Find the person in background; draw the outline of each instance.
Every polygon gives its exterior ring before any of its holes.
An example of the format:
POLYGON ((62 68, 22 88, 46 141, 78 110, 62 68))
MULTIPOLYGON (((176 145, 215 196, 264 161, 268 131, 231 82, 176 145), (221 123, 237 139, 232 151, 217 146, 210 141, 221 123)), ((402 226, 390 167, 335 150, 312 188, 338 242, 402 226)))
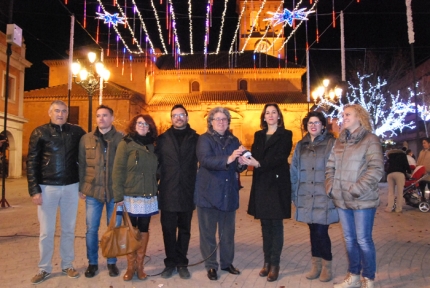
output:
POLYGON ((156 176, 158 162, 157 157, 154 152, 154 144, 158 135, 156 126, 151 116, 140 114, 132 118, 126 130, 127 134, 119 144, 116 153, 113 168, 113 180, 114 202, 121 206, 125 206, 130 218, 133 227, 137 227, 141 234, 141 245, 137 251, 127 254, 127 270, 123 277, 124 281, 130 281, 136 273, 139 280, 143 280, 148 277, 144 270, 144 260, 147 248, 149 237, 149 228, 150 220, 152 215, 158 214, 158 205, 157 196, 158 186, 156 176))
POLYGON ((425 191, 426 185, 429 189, 430 183, 430 149, 430 138, 426 138, 422 140, 422 144, 423 148, 420 152, 418 158, 417 162, 417 166, 421 165, 425 167, 426 171, 428 174, 419 184, 423 197, 425 196, 425 191))
POLYGON ((262 277, 267 277, 267 281, 272 282, 278 279, 280 267, 280 258, 283 247, 284 238, 283 219, 291 218, 291 187, 289 165, 288 160, 292 147, 292 131, 284 129, 284 122, 282 113, 276 103, 269 103, 265 105, 260 117, 260 126, 262 130, 256 132, 254 136, 254 142, 251 149, 252 156, 249 159, 241 155, 242 162, 248 165, 254 166, 251 191, 248 208, 248 214, 252 215, 256 219, 260 219, 262 229, 263 243, 264 263, 259 275, 262 277))
POLYGON ((333 134, 329 133, 326 128, 326 118, 322 112, 314 111, 310 111, 303 120, 303 129, 309 131, 297 144, 294 153, 291 166, 292 200, 296 208, 295 217, 297 221, 307 223, 309 227, 312 259, 312 265, 311 270, 305 277, 310 280, 318 278, 323 282, 329 282, 332 278, 332 261, 331 242, 328 231, 330 224, 338 222, 339 220, 338 214, 332 200, 328 198, 325 189, 325 170, 328 158, 335 140, 333 134))
POLYGON ((187 268, 188 262, 187 254, 191 233, 191 223, 193 212, 195 208, 194 199, 195 182, 197 171, 197 165, 196 146, 199 135, 192 129, 188 123, 188 112, 182 104, 176 104, 171 110, 171 118, 172 126, 158 137, 155 152, 158 157, 159 165, 159 176, 160 178, 158 200, 159 198, 160 219, 162 227, 166 258, 164 260, 165 268, 161 275, 162 278, 170 278, 176 269, 181 279, 189 279, 191 276, 187 268))
POLYGON ((79 126, 67 123, 68 107, 62 100, 56 100, 51 103, 48 113, 50 122, 34 129, 30 136, 27 164, 27 171, 28 189, 33 203, 37 206, 38 218, 40 226, 39 247, 40 252, 39 271, 31 280, 32 284, 38 284, 46 280, 52 272, 52 259, 54 248, 54 239, 56 227, 56 219, 58 207, 60 211, 61 236, 60 244, 61 270, 70 278, 78 278, 80 273, 71 266, 74 259, 74 245, 76 220, 79 198, 79 177, 78 156, 79 142, 85 131, 79 126))
POLYGON ((415 169, 415 168, 417 165, 414 154, 413 153, 411 149, 407 149, 406 152, 407 159, 411 169, 415 169))
POLYGON ((348 104, 344 106, 342 128, 339 137, 335 142, 327 163, 325 184, 327 193, 337 208, 344 236, 349 263, 347 275, 342 283, 336 284, 333 288, 347 288, 360 287, 373 288, 376 269, 376 251, 372 236, 375 213, 380 201, 378 184, 384 173, 383 155, 380 140, 372 131, 369 113, 361 106, 357 104, 348 104), (364 277, 360 281, 360 274, 364 277))
POLYGON ((402 213, 403 193, 403 189, 405 184, 406 178, 406 173, 411 173, 411 171, 406 155, 402 150, 398 149, 392 149, 386 152, 388 159, 387 179, 388 187, 388 201, 386 209, 385 207, 385 212, 391 212, 394 210, 398 213, 402 213), (395 207, 394 206, 395 190, 396 192, 397 199, 395 207))
POLYGON ((235 218, 239 203, 239 193, 238 174, 247 168, 237 160, 244 150, 239 141, 229 130, 231 119, 229 111, 222 107, 215 107, 209 111, 207 118, 207 132, 201 135, 198 140, 196 149, 199 163, 195 188, 195 201, 198 216, 200 236, 200 249, 205 262, 208 279, 213 280, 218 280, 217 269, 218 271, 217 253, 213 253, 217 247, 216 230, 221 234, 219 246, 220 263, 221 269, 235 275, 241 272, 233 266, 234 251, 235 218))
MULTIPOLYGON (((79 173, 80 183, 79 194, 81 199, 85 199, 86 209, 86 227, 87 225, 86 240, 87 256, 89 264, 84 277, 93 278, 98 270, 98 258, 99 240, 98 235, 103 209, 106 205, 106 221, 108 225, 114 209, 114 203, 112 185, 112 172, 113 164, 117 147, 123 137, 122 133, 118 132, 112 124, 114 120, 114 111, 109 107, 101 104, 96 110, 96 118, 97 128, 93 131, 83 136, 80 141, 79 150, 79 173)), ((114 277, 119 276, 119 271, 116 265, 117 258, 107 258, 107 265, 109 276, 114 277)))

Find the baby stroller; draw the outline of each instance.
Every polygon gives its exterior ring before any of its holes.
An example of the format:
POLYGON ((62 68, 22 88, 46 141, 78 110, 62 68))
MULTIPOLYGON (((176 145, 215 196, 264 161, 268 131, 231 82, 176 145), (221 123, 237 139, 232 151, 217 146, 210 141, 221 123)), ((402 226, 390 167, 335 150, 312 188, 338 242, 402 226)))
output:
MULTIPOLYGON (((422 212, 428 212, 430 209, 430 203, 428 198, 427 200, 422 193, 419 188, 419 183, 423 178, 427 176, 424 166, 421 165, 416 167, 412 174, 410 178, 406 180, 403 192, 403 196, 407 205, 417 208, 422 212)), ((396 206, 397 198, 393 206, 393 211, 396 206)))

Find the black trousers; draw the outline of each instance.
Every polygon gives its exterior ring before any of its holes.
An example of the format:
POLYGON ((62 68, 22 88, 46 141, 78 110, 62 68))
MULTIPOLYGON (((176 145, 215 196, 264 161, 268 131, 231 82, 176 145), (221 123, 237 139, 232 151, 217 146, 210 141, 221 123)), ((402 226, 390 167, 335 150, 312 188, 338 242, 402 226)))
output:
POLYGON ((282 252, 284 239, 284 232, 283 219, 260 219, 262 229, 263 243, 264 263, 268 263, 275 266, 279 266, 280 262, 280 257, 282 252))
POLYGON ((314 223, 315 224, 309 224, 310 233, 311 251, 313 257, 321 258, 328 261, 332 261, 331 245, 331 241, 328 232, 329 225, 318 224, 314 223))
POLYGON ((166 257, 164 261, 166 267, 172 267, 184 265, 188 265, 187 251, 188 251, 191 232, 191 223, 193 211, 185 212, 171 212, 162 210, 160 213, 160 218, 162 227, 165 251, 166 257))

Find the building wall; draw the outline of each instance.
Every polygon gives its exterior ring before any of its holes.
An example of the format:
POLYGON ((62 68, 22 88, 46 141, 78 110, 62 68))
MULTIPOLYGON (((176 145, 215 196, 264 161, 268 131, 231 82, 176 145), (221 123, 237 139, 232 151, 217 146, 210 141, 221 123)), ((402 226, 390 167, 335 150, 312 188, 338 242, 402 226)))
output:
MULTIPOLYGON (((25 44, 23 43, 21 47, 14 45, 11 46, 12 53, 9 58, 9 76, 13 79, 11 89, 12 94, 10 94, 7 109, 7 135, 9 142, 8 154, 9 168, 9 178, 17 178, 22 176, 22 152, 23 124, 27 122, 23 115, 24 81, 24 70, 32 65, 25 58, 25 44)), ((6 84, 5 79, 7 68, 7 50, 6 35, 0 31, 0 117, 0 123, 1 127, 0 131, 4 131, 5 107, 5 103, 4 92, 6 84)))

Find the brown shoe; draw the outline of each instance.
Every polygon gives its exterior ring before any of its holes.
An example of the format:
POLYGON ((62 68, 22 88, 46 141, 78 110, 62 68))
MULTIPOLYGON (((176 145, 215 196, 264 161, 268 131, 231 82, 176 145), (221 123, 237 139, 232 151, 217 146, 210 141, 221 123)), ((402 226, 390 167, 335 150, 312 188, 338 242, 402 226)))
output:
POLYGON ((268 282, 272 282, 277 280, 279 275, 280 266, 278 264, 277 266, 271 265, 267 279, 268 282))
POLYGON ((79 272, 74 269, 73 267, 68 267, 70 268, 62 269, 62 273, 67 275, 70 278, 78 278, 80 276, 79 272))
POLYGON ((306 274, 305 277, 310 280, 316 279, 316 278, 320 277, 321 272, 322 268, 322 258, 316 257, 312 257, 312 266, 311 271, 306 274))
POLYGON ((263 268, 260 270, 259 275, 261 277, 267 277, 269 273, 270 268, 270 264, 268 263, 264 263, 263 268))

